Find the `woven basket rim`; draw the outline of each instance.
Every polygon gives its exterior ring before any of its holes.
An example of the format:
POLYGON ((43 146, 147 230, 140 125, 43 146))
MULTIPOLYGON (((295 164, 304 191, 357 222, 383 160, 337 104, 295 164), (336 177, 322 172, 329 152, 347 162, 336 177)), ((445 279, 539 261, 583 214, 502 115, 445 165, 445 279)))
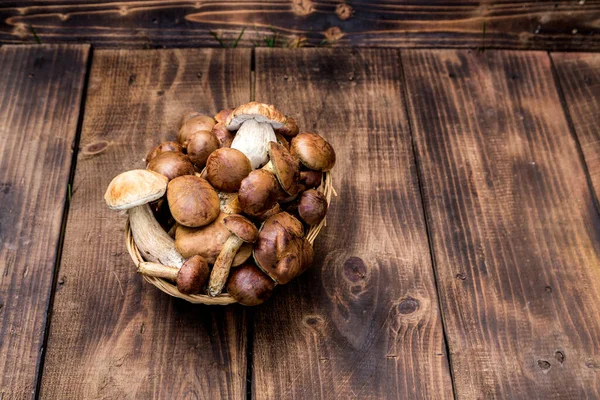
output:
MULTIPOLYGON (((168 295, 182 299, 195 304, 218 305, 226 305, 236 303, 236 300, 227 293, 223 293, 214 297, 204 294, 188 295, 180 293, 175 285, 171 282, 162 278, 151 277, 144 275, 144 279, 168 295)), ((146 261, 142 256, 134 241, 128 218, 126 225, 126 247, 137 269, 140 263, 146 261)), ((323 174, 323 180, 321 186, 317 189, 325 195, 328 205, 331 203, 331 197, 336 194, 333 187, 331 175, 328 171, 323 174)), ((312 245, 321 230, 326 224, 326 217, 318 225, 311 227, 306 236, 306 238, 312 245)))

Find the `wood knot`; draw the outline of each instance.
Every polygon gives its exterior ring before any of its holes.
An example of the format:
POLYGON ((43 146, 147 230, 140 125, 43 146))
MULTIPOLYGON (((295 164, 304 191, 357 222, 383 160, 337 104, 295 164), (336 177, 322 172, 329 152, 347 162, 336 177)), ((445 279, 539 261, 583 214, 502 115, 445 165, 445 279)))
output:
POLYGON ((415 312, 419 309, 419 301, 411 297, 407 297, 400 302, 397 307, 399 313, 402 314, 406 315, 407 314, 411 314, 415 312))
POLYGON ((104 151, 108 146, 109 142, 105 140, 102 140, 88 145, 83 149, 83 153, 87 155, 93 155, 98 154, 104 151))
POLYGON ((293 0, 292 6, 292 10, 294 14, 302 16, 305 16, 313 12, 314 10, 313 2, 310 0, 293 0))
POLYGON ((563 351, 557 350, 555 353, 555 359, 561 364, 563 364, 565 360, 565 355, 563 351))
POLYGON ((354 11, 352 7, 349 5, 345 3, 341 3, 336 6, 335 12, 339 19, 343 20, 343 21, 347 20, 352 17, 354 11))
POLYGON ((353 283, 360 282, 358 281, 364 280, 367 274, 367 266, 361 258, 354 256, 348 258, 345 262, 343 266, 343 272, 344 278, 353 283))
POLYGON ((456 279, 464 281, 465 279, 466 281, 466 275, 463 273, 459 273, 456 275, 456 279))
POLYGON ((551 364, 546 360, 541 359, 537 361, 538 367, 545 373, 547 373, 550 369, 551 368, 551 364))
POLYGON ((600 362, 596 362, 593 360, 587 360, 585 364, 587 368, 594 369, 600 369, 600 362))
POLYGON ((343 31, 339 27, 335 26, 333 26, 324 31, 324 35, 328 43, 333 43, 341 39, 344 35, 343 31))
POLYGON ((324 322, 323 318, 321 316, 315 315, 309 315, 303 318, 303 324, 309 328, 314 329, 318 329, 323 326, 324 322))

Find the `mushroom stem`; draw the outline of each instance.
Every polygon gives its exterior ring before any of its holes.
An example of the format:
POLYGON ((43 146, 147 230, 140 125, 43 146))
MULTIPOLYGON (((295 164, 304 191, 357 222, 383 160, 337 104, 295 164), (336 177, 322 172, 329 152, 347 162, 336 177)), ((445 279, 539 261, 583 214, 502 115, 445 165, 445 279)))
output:
POLYGON ((211 273, 208 287, 209 289, 209 294, 214 297, 220 294, 227 280, 231 266, 236 254, 244 241, 234 234, 232 234, 226 241, 216 260, 211 273))
POLYGON ((143 262, 138 265, 137 272, 144 275, 154 277, 160 278, 164 278, 172 281, 176 281, 178 275, 179 269, 172 267, 152 262, 143 262))
POLYGON ((274 175, 276 175, 276 172, 272 161, 270 160, 267 164, 262 167, 262 169, 273 174, 274 175))
POLYGON ((178 269, 183 265, 184 261, 183 257, 179 254, 175 248, 174 241, 162 228, 155 218, 148 203, 140 206, 134 207, 128 210, 129 216, 129 222, 134 240, 143 257, 149 261, 177 268, 178 269))
POLYGON ((237 192, 230 195, 232 196, 222 197, 220 207, 221 211, 227 214, 237 214, 242 212, 242 211, 237 192))
POLYGON ((242 151, 250 161, 253 169, 257 169, 268 160, 268 143, 272 141, 277 141, 273 128, 269 122, 261 122, 251 119, 243 122, 234 138, 230 147, 242 151))

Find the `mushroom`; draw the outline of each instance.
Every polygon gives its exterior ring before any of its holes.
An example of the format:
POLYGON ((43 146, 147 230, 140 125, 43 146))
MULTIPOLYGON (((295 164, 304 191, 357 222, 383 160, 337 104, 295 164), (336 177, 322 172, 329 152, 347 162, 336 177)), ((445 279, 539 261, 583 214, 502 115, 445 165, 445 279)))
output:
POLYGON ((287 118, 271 105, 255 102, 251 102, 238 107, 228 116, 225 124, 228 130, 233 131, 238 130, 232 143, 231 147, 239 150, 247 156, 251 163, 252 169, 256 169, 265 164, 268 160, 268 143, 277 141, 274 130, 283 127, 287 118))
POLYGON ((232 214, 227 216, 223 219, 223 223, 230 233, 214 264, 210 277, 208 288, 209 294, 214 297, 220 294, 227 280, 230 268, 234 258, 239 249, 244 242, 249 243, 255 243, 259 232, 252 222, 240 215, 232 214))
POLYGON ((177 140, 183 147, 187 147, 187 143, 192 134, 198 131, 206 130, 211 131, 216 122, 212 117, 201 115, 196 115, 184 121, 181 126, 178 132, 177 140))
MULTIPOLYGON (((177 225, 175 236, 175 247, 180 254, 184 257, 190 257, 194 255, 200 255, 204 257, 209 264, 214 264, 230 233, 222 222, 228 214, 220 213, 218 217, 209 225, 199 228, 191 228, 180 225, 177 225)), ((252 245, 244 243, 236 255, 233 262, 233 266, 240 265, 248 259, 252 252, 252 245)))
POLYGON ((219 122, 212 127, 211 133, 216 136, 219 141, 221 147, 230 147, 233 140, 233 136, 225 126, 224 122, 219 122))
POLYGON ((300 190, 298 183, 300 176, 300 169, 298 160, 281 144, 274 142, 270 142, 268 147, 269 149, 268 153, 270 160, 263 168, 263 170, 268 171, 275 175, 281 187, 288 195, 296 195, 300 190))
POLYGON ((278 133, 276 133, 277 144, 278 143, 282 145, 289 151, 290 149, 290 145, 287 139, 280 134, 278 133))
POLYGON ((187 145, 187 155, 194 166, 200 171, 205 167, 207 160, 211 153, 218 149, 220 147, 220 143, 216 136, 209 131, 197 131, 189 137, 187 145))
POLYGON ((307 170, 309 171, 300 171, 300 181, 303 186, 307 188, 316 188, 321 185, 323 172, 321 171, 307 170))
POLYGON ((270 209, 276 204, 276 198, 278 186, 277 180, 273 174, 263 169, 259 169, 251 172, 247 177, 242 180, 237 197, 240 207, 246 215, 254 216, 258 216, 270 209))
POLYGON ((161 143, 150 151, 146 157, 146 163, 148 163, 158 155, 164 152, 183 152, 183 147, 179 143, 171 141, 161 143))
POLYGON ((249 160, 241 151, 231 148, 222 148, 213 152, 208 158, 206 165, 206 170, 207 178, 214 188, 219 191, 232 193, 236 191, 240 188, 241 182, 252 170, 249 160))
POLYGON ((197 255, 187 259, 180 269, 151 262, 142 262, 138 267, 138 273, 148 276, 167 279, 175 282, 180 293, 185 294, 196 294, 200 293, 208 281, 210 271, 207 261, 202 257, 197 255))
POLYGON ((252 263, 247 263, 232 271, 226 284, 227 293, 239 303, 245 306, 253 306, 261 304, 270 297, 275 286, 275 282, 252 263))
POLYGON ((159 154, 150 161, 147 166, 147 169, 161 174, 165 176, 170 180, 183 175, 193 175, 195 171, 193 165, 188 157, 184 154, 180 152, 168 151, 170 152, 164 152, 159 154))
POLYGON ((114 210, 128 210, 130 228, 136 245, 146 260, 178 268, 183 264, 184 260, 175 248, 173 239, 164 231, 156 220, 148 203, 160 199, 167 189, 168 179, 164 176, 155 172, 146 170, 132 170, 123 173, 114 178, 109 185, 104 196, 107 205, 114 210))
POLYGON ((224 109, 222 110, 214 116, 214 119, 219 123, 225 122, 227 118, 234 110, 233 108, 228 108, 230 109, 224 109))
POLYGON ((283 136, 291 138, 299 134, 299 129, 297 124, 294 118, 287 116, 286 120, 281 128, 276 129, 275 133, 283 135, 283 136))
POLYGON ((254 248, 253 255, 257 265, 268 275, 279 284, 285 284, 306 270, 312 261, 313 254, 312 245, 304 237, 304 232, 301 222, 286 212, 281 212, 268 218, 261 227, 258 238, 254 248))
POLYGON ((318 171, 328 171, 334 166, 336 159, 335 151, 331 145, 323 138, 319 135, 314 133, 304 132, 294 137, 291 142, 290 151, 293 155, 297 157, 303 165, 310 169, 318 171))
POLYGON ((190 227, 199 227, 207 225, 216 219, 219 214, 219 198, 216 192, 213 188, 205 179, 192 175, 185 175, 174 179, 168 183, 167 198, 169 207, 174 218, 179 224, 190 227))
POLYGON ((314 189, 310 189, 302 193, 299 200, 297 208, 299 217, 309 226, 316 225, 325 217, 328 207, 327 201, 324 194, 314 189))

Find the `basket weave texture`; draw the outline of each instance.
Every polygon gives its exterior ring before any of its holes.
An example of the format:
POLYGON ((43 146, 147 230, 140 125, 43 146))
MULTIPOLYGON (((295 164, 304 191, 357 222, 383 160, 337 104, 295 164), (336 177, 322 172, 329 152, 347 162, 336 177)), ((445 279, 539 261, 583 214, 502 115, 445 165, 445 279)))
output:
MULTIPOLYGON (((191 303, 197 304, 216 305, 228 305, 236 302, 231 296, 224 292, 215 297, 204 294, 188 295, 180 293, 175 284, 168 280, 161 278, 151 277, 143 275, 145 280, 171 296, 183 299, 191 303)), ((140 263, 146 261, 142 256, 134 241, 128 220, 126 227, 126 247, 137 269, 140 263)), ((327 172, 323 174, 323 180, 321 186, 317 189, 324 194, 327 200, 328 205, 330 204, 332 195, 336 193, 333 188, 331 174, 327 172)), ((311 227, 306 236, 307 239, 312 245, 317 237, 322 228, 326 223, 326 217, 317 225, 311 227)))

